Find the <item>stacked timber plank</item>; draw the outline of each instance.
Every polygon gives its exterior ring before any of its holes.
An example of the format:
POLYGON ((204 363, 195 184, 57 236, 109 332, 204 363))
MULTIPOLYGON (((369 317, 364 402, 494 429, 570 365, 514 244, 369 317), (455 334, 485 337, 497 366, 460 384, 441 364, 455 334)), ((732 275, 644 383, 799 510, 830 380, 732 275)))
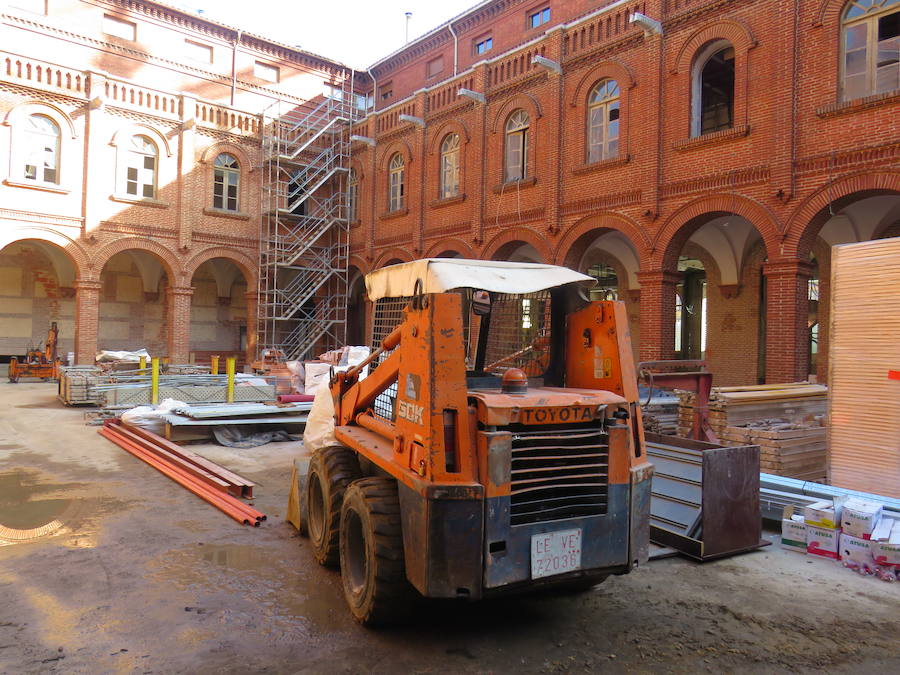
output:
MULTIPOLYGON (((766 473, 812 481, 822 481, 826 478, 827 460, 827 432, 824 424, 827 407, 827 387, 805 383, 792 383, 738 387, 715 387, 710 395, 709 412, 710 426, 724 446, 760 445, 761 470, 766 473)), ((679 392, 680 403, 679 408, 678 434, 686 437, 690 436, 694 415, 695 393, 679 392)))
POLYGON ((71 366, 60 368, 60 374, 58 386, 58 398, 66 405, 72 406, 87 405, 100 405, 103 400, 102 394, 93 390, 93 386, 101 376, 103 371, 99 367, 93 366, 71 366))

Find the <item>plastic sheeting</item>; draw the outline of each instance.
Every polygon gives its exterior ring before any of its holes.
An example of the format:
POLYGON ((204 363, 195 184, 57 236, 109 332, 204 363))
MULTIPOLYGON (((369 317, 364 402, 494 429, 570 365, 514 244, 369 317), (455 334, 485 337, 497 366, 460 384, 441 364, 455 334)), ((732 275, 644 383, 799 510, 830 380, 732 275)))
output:
POLYGON ((407 263, 403 263, 382 268, 366 276, 367 295, 370 301, 391 297, 406 297, 414 295, 416 281, 422 279, 422 293, 441 293, 460 288, 471 288, 501 293, 520 294, 531 293, 572 283, 579 283, 589 288, 597 284, 594 278, 563 267, 545 264, 461 259, 423 259, 407 263))
POLYGON ((307 451, 311 453, 338 443, 334 433, 335 425, 335 409, 330 389, 326 385, 318 388, 311 408, 307 418, 303 438, 304 445, 307 451))
POLYGON ((218 443, 226 447, 247 449, 265 445, 271 442, 287 442, 298 440, 283 429, 265 430, 258 430, 238 425, 223 425, 212 428, 212 433, 218 443))
POLYGON ((146 349, 142 349, 135 351, 127 351, 101 350, 96 357, 96 362, 101 363, 114 361, 139 362, 141 357, 150 360, 150 355, 146 349))

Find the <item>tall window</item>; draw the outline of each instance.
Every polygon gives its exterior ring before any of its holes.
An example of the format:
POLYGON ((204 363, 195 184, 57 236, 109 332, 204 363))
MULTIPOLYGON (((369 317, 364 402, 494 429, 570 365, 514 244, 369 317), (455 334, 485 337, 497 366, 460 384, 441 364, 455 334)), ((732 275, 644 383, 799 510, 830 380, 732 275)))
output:
POLYGON ((459 162, 460 140, 459 134, 451 133, 446 136, 441 145, 440 194, 441 198, 450 198, 458 195, 459 191, 459 162))
POLYGON ((125 193, 130 196, 152 199, 156 198, 158 150, 156 146, 148 137, 141 135, 135 135, 130 140, 130 144, 125 155, 125 193))
POLYGON ((606 80, 599 83, 591 90, 588 100, 588 117, 587 128, 588 140, 587 161, 590 163, 617 157, 619 146, 619 125, 620 111, 619 86, 615 80, 606 80))
POLYGON ((718 41, 709 45, 701 52, 696 61, 693 82, 692 136, 696 136, 732 128, 734 120, 734 103, 735 81, 734 48, 726 41, 718 41))
POLYGON ((220 153, 214 161, 213 208, 229 211, 238 211, 238 198, 240 178, 240 167, 235 157, 227 153, 220 153))
POLYGON ((397 153, 390 159, 389 170, 389 212, 398 211, 404 209, 405 197, 405 163, 401 154, 397 153))
POLYGON ((53 120, 46 116, 37 114, 28 116, 25 133, 24 177, 29 180, 55 184, 59 184, 59 170, 60 128, 53 120))
POLYGON ((848 4, 843 21, 843 99, 848 100, 900 89, 900 0, 853 0, 848 4))
POLYGON ((507 121, 505 130, 504 175, 505 182, 513 182, 527 178, 527 170, 529 130, 529 118, 526 112, 520 109, 513 112, 507 121))
POLYGON ((358 219, 358 176, 355 169, 351 168, 349 172, 348 181, 348 221, 351 223, 355 223, 358 219))
POLYGON ((536 28, 550 21, 551 14, 549 6, 528 15, 528 26, 531 28, 536 28))

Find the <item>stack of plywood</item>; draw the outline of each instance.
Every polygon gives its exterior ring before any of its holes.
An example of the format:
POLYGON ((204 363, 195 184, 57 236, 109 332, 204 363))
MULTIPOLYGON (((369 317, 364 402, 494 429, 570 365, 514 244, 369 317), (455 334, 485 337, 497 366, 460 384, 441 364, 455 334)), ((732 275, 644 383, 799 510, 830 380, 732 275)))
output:
POLYGON ((760 449, 760 470, 767 473, 810 481, 821 482, 826 479, 827 453, 826 427, 816 425, 798 424, 777 420, 767 420, 742 426, 729 426, 718 435, 723 445, 758 445, 760 449))
POLYGON ((60 368, 60 372, 58 384, 58 398, 66 405, 72 406, 79 405, 98 405, 102 403, 103 397, 97 392, 93 391, 92 386, 98 382, 102 374, 102 370, 95 366, 70 366, 60 368))
POLYGON ((900 499, 900 380, 891 379, 889 373, 900 370, 900 237, 839 246, 832 248, 829 366, 830 395, 829 408, 829 479, 833 485, 900 499))
MULTIPOLYGON (((808 383, 792 383, 734 387, 714 387, 710 396, 709 411, 710 427, 721 438, 728 427, 738 427, 769 420, 774 424, 786 423, 819 426, 826 413, 827 405, 827 387, 808 383)), ((695 393, 680 392, 678 434, 687 438, 690 434, 694 417, 695 393)))

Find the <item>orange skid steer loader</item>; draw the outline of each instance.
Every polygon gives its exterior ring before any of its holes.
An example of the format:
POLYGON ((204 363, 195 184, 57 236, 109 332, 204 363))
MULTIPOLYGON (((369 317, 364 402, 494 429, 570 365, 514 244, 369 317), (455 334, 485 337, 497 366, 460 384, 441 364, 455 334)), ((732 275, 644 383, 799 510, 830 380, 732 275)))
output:
POLYGON ((332 444, 314 450, 306 479, 302 510, 315 557, 323 565, 340 566, 345 596, 353 616, 366 626, 387 623, 406 615, 416 597, 473 599, 546 587, 588 588, 612 574, 625 574, 648 558, 651 466, 645 456, 634 361, 623 303, 588 300, 593 278, 551 265, 431 258, 382 268, 366 277, 368 300, 374 302, 373 341, 380 345, 361 366, 333 374, 325 404, 334 403, 332 444))

